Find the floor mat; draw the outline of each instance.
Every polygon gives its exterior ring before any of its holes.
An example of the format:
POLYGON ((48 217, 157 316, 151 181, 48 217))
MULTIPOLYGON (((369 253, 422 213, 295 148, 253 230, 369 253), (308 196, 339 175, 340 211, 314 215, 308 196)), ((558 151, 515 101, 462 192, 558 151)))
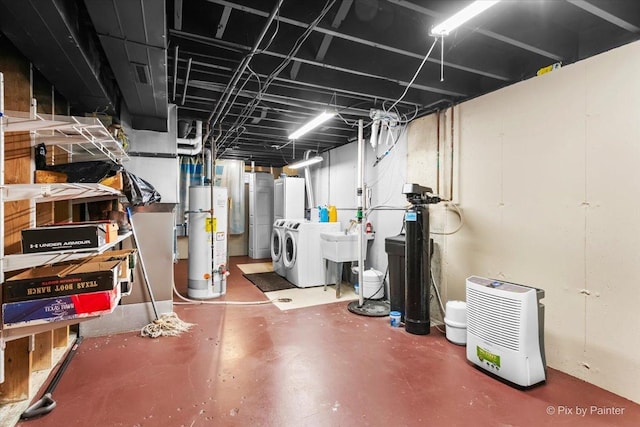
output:
POLYGON ((269 299, 274 300, 273 304, 283 311, 326 304, 338 302, 345 302, 354 300, 358 298, 352 287, 344 283, 341 287, 341 297, 336 299, 335 286, 333 285, 328 286, 325 292, 323 286, 306 288, 294 288, 271 292, 265 294, 269 299), (280 301, 277 299, 283 299, 280 301))
POLYGON ((263 273, 268 272, 273 272, 273 264, 270 260, 269 262, 252 263, 244 264, 238 264, 237 267, 245 274, 263 273))
POLYGON ((263 273, 244 274, 243 276, 249 280, 261 290, 264 292, 269 292, 295 288, 295 286, 289 282, 284 278, 280 276, 274 272, 261 272, 263 273))

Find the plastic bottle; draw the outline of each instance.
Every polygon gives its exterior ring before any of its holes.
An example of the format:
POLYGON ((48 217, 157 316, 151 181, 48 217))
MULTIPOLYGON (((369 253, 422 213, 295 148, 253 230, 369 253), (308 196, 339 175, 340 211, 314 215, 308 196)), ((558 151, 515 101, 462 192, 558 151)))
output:
POLYGON ((329 222, 329 214, 328 210, 326 206, 319 206, 319 222, 329 222))
POLYGON ((337 222, 337 210, 336 206, 332 205, 329 205, 328 208, 328 218, 329 222, 337 222))
POLYGON ((356 295, 359 295, 359 286, 358 282, 355 282, 354 287, 354 291, 356 295))

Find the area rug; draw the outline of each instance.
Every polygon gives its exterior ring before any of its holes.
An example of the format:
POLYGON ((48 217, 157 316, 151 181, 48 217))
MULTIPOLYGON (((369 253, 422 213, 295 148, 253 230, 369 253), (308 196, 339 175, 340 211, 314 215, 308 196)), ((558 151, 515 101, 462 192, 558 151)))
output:
POLYGON ((263 292, 269 292, 295 288, 295 286, 285 279, 274 272, 264 272, 260 273, 244 274, 243 276, 249 280, 263 292))
POLYGON ((273 272, 273 263, 270 261, 268 262, 251 263, 245 264, 238 264, 237 267, 245 274, 263 273, 268 272, 273 272))

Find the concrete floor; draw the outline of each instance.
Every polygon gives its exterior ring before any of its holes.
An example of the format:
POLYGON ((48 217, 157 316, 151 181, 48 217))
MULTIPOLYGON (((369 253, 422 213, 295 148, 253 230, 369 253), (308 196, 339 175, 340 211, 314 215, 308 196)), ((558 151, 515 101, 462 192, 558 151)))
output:
MULTIPOLYGON (((524 391, 513 388, 488 376, 467 362, 464 348, 450 343, 437 330, 427 336, 417 336, 389 326, 389 318, 365 318, 348 313, 344 302, 286 311, 282 311, 270 304, 251 306, 175 306, 181 320, 197 324, 181 337, 143 338, 133 333, 85 339, 53 394, 58 407, 45 417, 17 424, 24 427, 61 426, 485 426, 640 426, 640 406, 620 397, 550 368, 546 384, 524 391)), ((235 265, 254 261, 245 257, 233 257, 226 300, 263 300, 265 296, 243 277, 235 265)), ((186 290, 186 263, 182 261, 175 268, 178 289, 186 290)))

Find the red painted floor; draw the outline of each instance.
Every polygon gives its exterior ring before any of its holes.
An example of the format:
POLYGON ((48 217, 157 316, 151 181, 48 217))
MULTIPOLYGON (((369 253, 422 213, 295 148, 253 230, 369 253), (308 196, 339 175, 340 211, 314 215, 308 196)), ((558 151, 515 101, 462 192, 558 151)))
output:
MULTIPOLYGON (((518 390, 489 377, 466 362, 464 348, 450 343, 437 331, 426 337, 408 334, 402 329, 389 327, 389 318, 365 318, 348 313, 344 302, 283 312, 271 305, 243 306, 175 306, 180 319, 197 324, 181 337, 143 338, 133 333, 84 340, 53 394, 58 406, 49 415, 17 425, 26 427, 55 426, 450 426, 640 426, 640 406, 606 391, 549 368, 547 384, 525 391, 518 390), (599 415, 597 411, 622 412, 618 415, 599 415)), ((244 278, 235 264, 253 262, 248 257, 233 258, 226 299, 231 300, 263 300, 265 296, 244 278)), ((182 262, 176 266, 176 283, 183 292, 186 288, 186 265, 182 262)))

